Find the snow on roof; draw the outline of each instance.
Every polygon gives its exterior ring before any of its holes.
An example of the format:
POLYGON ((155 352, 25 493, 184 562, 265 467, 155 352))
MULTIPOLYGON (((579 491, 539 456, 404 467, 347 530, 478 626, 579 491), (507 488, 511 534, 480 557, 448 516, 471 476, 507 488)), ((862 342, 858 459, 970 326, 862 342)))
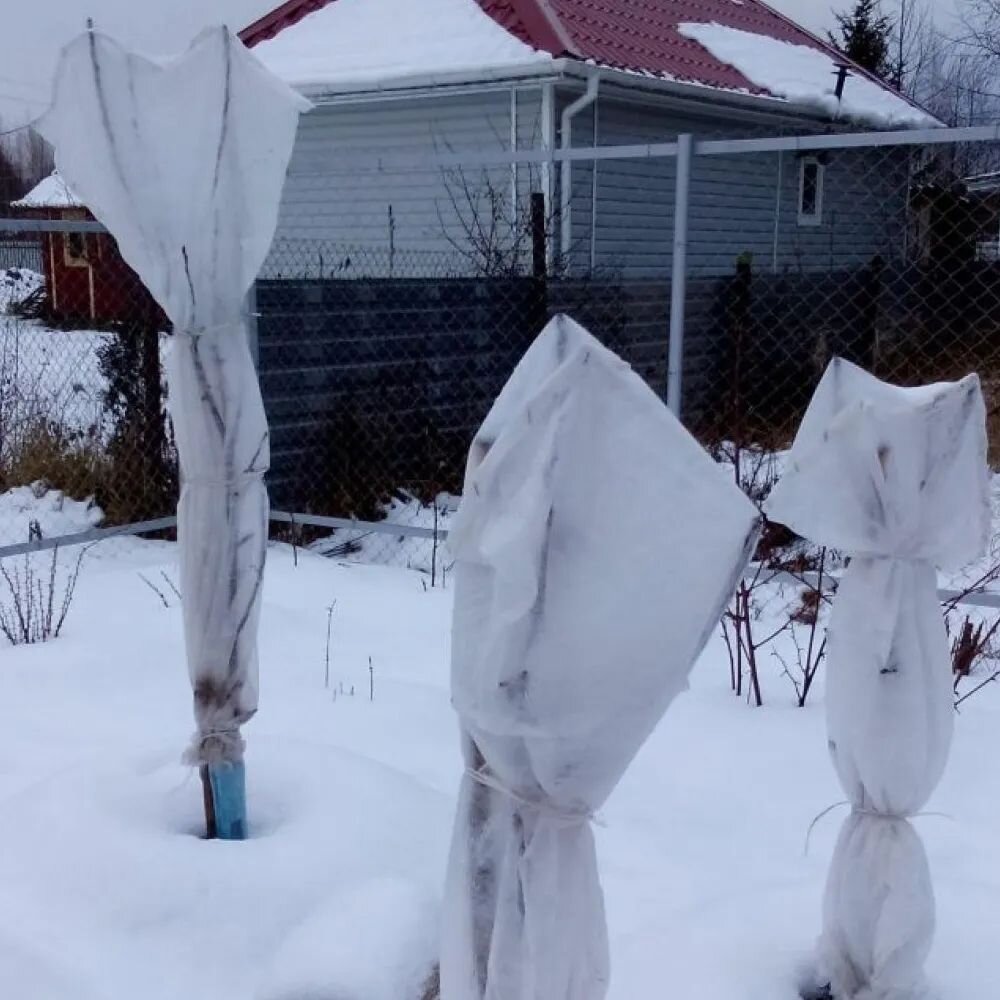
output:
POLYGON ((844 108, 833 97, 833 62, 843 59, 832 46, 759 0, 288 0, 241 32, 241 38, 290 82, 336 83, 346 89, 360 73, 363 82, 387 83, 417 72, 496 70, 526 61, 563 57, 602 67, 716 90, 779 99, 824 116, 839 112, 869 123, 927 126, 939 123, 859 67, 853 67, 844 108), (782 75, 771 72, 777 52, 782 75), (330 33, 342 34, 334 49, 330 33), (794 68, 787 49, 796 50, 794 68), (726 28, 729 38, 718 36, 719 28, 726 28))
POLYGON ((30 209, 43 209, 76 208, 83 207, 83 203, 77 197, 68 187, 57 172, 53 173, 44 179, 22 198, 11 203, 13 208, 30 209))
POLYGON ((378 82, 420 75, 444 75, 551 64, 552 55, 535 49, 509 33, 484 12, 474 0, 338 0, 311 12, 280 30, 279 34, 256 44, 254 52, 264 65, 284 80, 303 89, 378 82))
POLYGON ((813 109, 832 116, 884 127, 935 127, 940 122, 883 84, 855 70, 849 70, 840 102, 835 95, 839 62, 831 55, 812 46, 800 45, 718 24, 684 23, 677 26, 681 34, 701 44, 716 58, 731 65, 758 87, 797 106, 813 109))

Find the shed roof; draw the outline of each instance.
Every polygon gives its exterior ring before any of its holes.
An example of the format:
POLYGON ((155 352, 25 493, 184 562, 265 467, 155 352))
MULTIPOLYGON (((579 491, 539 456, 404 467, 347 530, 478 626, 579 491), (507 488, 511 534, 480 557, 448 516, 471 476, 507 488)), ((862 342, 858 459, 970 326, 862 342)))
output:
POLYGON ((57 171, 53 171, 22 198, 12 203, 12 208, 25 209, 44 209, 77 208, 84 207, 82 202, 69 188, 60 176, 57 171))
MULTIPOLYGON (((364 28, 365 78, 387 81, 405 69, 438 72, 476 67, 493 69, 564 57, 624 71, 718 90, 776 98, 828 115, 836 82, 835 66, 845 61, 837 50, 760 0, 422 0, 418 5, 411 0, 290 0, 242 31, 241 37, 278 73, 296 84, 345 82, 357 69, 359 36, 364 28), (800 65, 814 52, 817 66, 809 74, 808 86, 786 86, 789 66, 800 65), (499 42, 491 29, 498 25, 522 47, 499 42), (754 58, 748 50, 756 37, 767 56, 754 58), (764 72, 777 59, 787 72, 764 72)), ((844 96, 855 90, 857 98, 847 115, 886 124, 935 124, 927 114, 866 71, 852 64, 844 96)))

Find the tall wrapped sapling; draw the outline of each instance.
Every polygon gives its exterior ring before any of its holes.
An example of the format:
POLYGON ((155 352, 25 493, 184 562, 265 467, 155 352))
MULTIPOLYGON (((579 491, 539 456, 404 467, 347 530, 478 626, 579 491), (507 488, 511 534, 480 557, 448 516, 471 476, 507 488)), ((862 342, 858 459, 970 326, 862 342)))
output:
POLYGON ((609 982, 607 934, 590 822, 672 700, 685 686, 689 671, 715 625, 756 542, 759 518, 753 507, 635 373, 573 321, 561 316, 550 323, 525 355, 476 435, 469 455, 463 498, 449 541, 456 559, 451 692, 459 719, 465 762, 446 890, 441 976, 442 1000, 601 1000, 609 982))
POLYGON ((820 974, 838 1000, 915 1000, 923 994, 923 967, 933 939, 935 911, 930 873, 923 846, 909 819, 923 809, 944 771, 951 741, 954 711, 950 655, 937 592, 936 567, 958 568, 986 550, 990 521, 984 404, 977 376, 910 390, 892 386, 839 358, 831 363, 813 397, 793 445, 785 473, 768 500, 767 514, 815 543, 835 548, 851 557, 836 596, 830 620, 827 685, 828 742, 832 760, 852 810, 841 831, 828 874, 819 951, 820 974))
POLYGON ((207 29, 180 58, 161 64, 131 53, 107 37, 90 30, 66 46, 58 69, 53 105, 38 127, 54 147, 60 174, 113 235, 123 255, 174 324, 167 364, 169 405, 182 470, 178 518, 185 635, 197 730, 186 757, 202 767, 209 834, 233 839, 246 836, 242 726, 258 708, 256 640, 269 513, 264 477, 269 463, 268 428, 245 330, 244 299, 265 258, 275 230, 280 195, 301 111, 309 104, 264 69, 226 28, 207 29))

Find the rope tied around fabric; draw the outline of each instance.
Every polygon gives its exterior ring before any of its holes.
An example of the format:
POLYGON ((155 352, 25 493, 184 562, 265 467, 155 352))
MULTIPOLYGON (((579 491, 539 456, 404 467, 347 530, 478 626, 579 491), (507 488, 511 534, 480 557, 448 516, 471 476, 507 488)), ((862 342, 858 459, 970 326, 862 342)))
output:
POLYGON ((942 812, 930 811, 922 811, 914 813, 898 813, 877 810, 869 807, 857 806, 846 799, 833 804, 820 812, 811 822, 806 833, 803 856, 808 856, 809 846, 812 833, 819 822, 836 809, 846 806, 850 806, 852 815, 863 816, 875 819, 892 822, 908 822, 915 818, 934 817, 948 819, 954 821, 954 817, 942 812))
POLYGON ((561 807, 548 800, 534 799, 523 796, 509 787, 488 770, 467 768, 465 773, 472 780, 482 786, 502 794, 522 808, 528 810, 549 822, 559 826, 574 827, 592 823, 603 825, 592 809, 577 809, 561 807))
POLYGON ((226 728, 217 728, 196 733, 189 748, 184 753, 183 762, 188 765, 198 767, 237 763, 243 760, 245 742, 237 725, 226 728))

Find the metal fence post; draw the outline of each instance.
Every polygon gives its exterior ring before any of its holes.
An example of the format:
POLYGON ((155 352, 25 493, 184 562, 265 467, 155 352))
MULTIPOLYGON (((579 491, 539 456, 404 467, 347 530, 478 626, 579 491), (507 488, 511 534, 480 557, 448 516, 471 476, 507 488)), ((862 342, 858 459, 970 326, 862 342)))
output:
POLYGON ((684 346, 689 206, 693 137, 689 132, 678 136, 677 148, 670 316, 667 392, 667 404, 676 417, 681 418, 684 346))

